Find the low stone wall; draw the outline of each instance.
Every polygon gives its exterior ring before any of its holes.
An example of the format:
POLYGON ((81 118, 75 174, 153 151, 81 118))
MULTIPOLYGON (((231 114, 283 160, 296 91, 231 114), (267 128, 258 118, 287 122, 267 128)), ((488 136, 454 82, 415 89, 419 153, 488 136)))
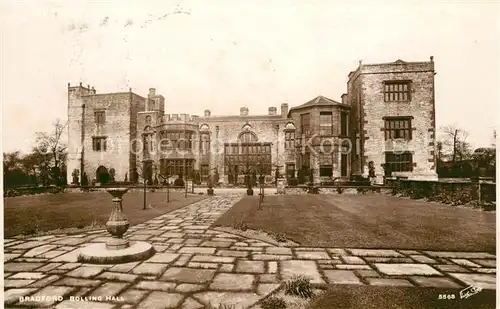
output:
MULTIPOLYGON (((66 187, 65 192, 73 193, 86 192, 105 192, 107 188, 113 187, 111 186, 103 186, 101 187, 98 186, 94 187, 66 187)), ((149 192, 167 192, 167 186, 147 186, 146 189, 149 192)), ((144 192, 144 186, 117 186, 120 187, 125 187, 129 188, 129 192, 144 192)), ((184 192, 186 187, 170 187, 168 190, 171 192, 184 192)), ((191 192, 190 187, 187 192, 191 192)))
POLYGON ((63 192, 64 192, 65 188, 64 187, 46 186, 41 186, 37 187, 35 186, 32 186, 28 187, 23 187, 5 188, 3 193, 4 197, 4 198, 29 195, 47 194, 51 193, 52 194, 63 192))
POLYGON ((391 192, 391 188, 376 186, 367 187, 365 186, 339 186, 335 187, 327 186, 319 186, 313 188, 317 188, 317 193, 312 193, 310 188, 304 186, 300 186, 292 187, 290 186, 285 188, 285 194, 293 195, 312 194, 345 194, 350 195, 372 193, 377 193, 388 194, 391 192))
POLYGON ((437 201, 452 205, 477 204, 492 204, 496 203, 496 184, 491 182, 482 182, 458 181, 454 182, 448 181, 444 182, 440 181, 395 180, 388 180, 387 184, 391 189, 393 195, 400 195, 409 197, 415 199, 420 199, 425 198, 431 201, 437 201))

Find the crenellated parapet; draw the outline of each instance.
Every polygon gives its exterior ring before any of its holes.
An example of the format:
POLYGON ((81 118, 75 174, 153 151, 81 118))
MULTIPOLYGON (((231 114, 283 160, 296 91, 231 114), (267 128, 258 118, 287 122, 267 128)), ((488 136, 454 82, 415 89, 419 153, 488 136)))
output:
POLYGON ((165 124, 187 124, 196 125, 198 124, 199 116, 195 115, 183 114, 165 114, 160 117, 160 123, 165 124))

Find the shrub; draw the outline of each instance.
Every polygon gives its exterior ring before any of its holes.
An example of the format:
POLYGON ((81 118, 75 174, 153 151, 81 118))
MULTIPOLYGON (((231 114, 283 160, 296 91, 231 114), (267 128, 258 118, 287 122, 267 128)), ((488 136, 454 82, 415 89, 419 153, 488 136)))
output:
POLYGON ((89 183, 87 174, 84 172, 82 175, 81 182, 81 186, 88 186, 89 183))
POLYGON ((303 298, 310 298, 314 295, 310 279, 303 276, 294 276, 293 278, 285 283, 285 293, 286 295, 290 295, 297 296, 303 298))
POLYGON ((261 304, 262 309, 285 309, 286 307, 286 302, 281 298, 276 297, 272 296, 272 297, 267 298, 262 301, 261 304))
POLYGON ((232 226, 236 229, 244 231, 248 229, 248 226, 246 222, 243 221, 245 220, 240 220, 238 221, 234 222, 232 226))
POLYGON ((277 233, 273 233, 273 237, 279 242, 286 242, 287 240, 286 235, 283 233, 279 232, 277 233))
POLYGON ((31 227, 25 227, 23 230, 22 234, 26 236, 32 236, 36 234, 37 232, 37 230, 35 228, 31 227))
POLYGON ((24 225, 22 232, 23 235, 28 236, 33 236, 37 234, 39 230, 39 223, 38 218, 34 218, 32 221, 24 225))
POLYGON ((411 199, 421 199, 426 197, 427 195, 427 188, 426 188, 423 186, 415 186, 417 187, 413 187, 408 190, 409 194, 408 194, 411 199))
POLYGON ((394 184, 391 188, 391 195, 395 196, 396 195, 400 192, 399 191, 398 189, 394 184))
POLYGON ((452 205, 464 205, 469 203, 473 200, 472 195, 467 193, 468 192, 460 191, 453 194, 452 199, 452 205))
POLYGON ((368 188, 362 187, 357 187, 357 192, 363 194, 365 194, 367 192, 368 188))
POLYGON ((181 178, 177 178, 176 180, 175 178, 174 185, 175 186, 180 187, 184 187, 185 183, 184 185, 184 180, 181 178))
POLYGON ((311 184, 310 184, 307 189, 307 193, 312 194, 319 194, 319 187, 314 186, 311 184))
POLYGON ((492 211, 496 210, 496 204, 494 203, 490 203, 482 205, 481 204, 481 208, 485 211, 492 211))
POLYGON ((49 193, 54 194, 60 193, 64 191, 64 188, 60 187, 52 187, 49 189, 49 193))
POLYGON ((14 189, 8 189, 4 192, 4 196, 9 197, 11 197, 20 196, 21 194, 18 190, 14 189))

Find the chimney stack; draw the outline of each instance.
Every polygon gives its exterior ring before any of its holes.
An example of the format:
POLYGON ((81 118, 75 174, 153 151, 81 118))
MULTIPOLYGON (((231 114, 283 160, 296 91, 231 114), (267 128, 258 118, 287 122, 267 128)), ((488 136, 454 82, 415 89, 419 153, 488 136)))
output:
POLYGON ((241 107, 240 110, 240 116, 248 116, 249 112, 249 109, 246 107, 241 107))
POLYGON ((268 110, 268 114, 272 116, 277 115, 277 108, 275 107, 269 107, 268 110))
POLYGON ((287 118, 288 110, 288 103, 282 103, 281 106, 281 114, 282 118, 287 118))
POLYGON ((343 95, 342 93, 341 99, 341 103, 344 104, 348 104, 347 99, 347 95, 345 92, 343 95))
POLYGON ((149 91, 149 97, 154 97, 155 95, 156 89, 154 88, 150 88, 149 91))

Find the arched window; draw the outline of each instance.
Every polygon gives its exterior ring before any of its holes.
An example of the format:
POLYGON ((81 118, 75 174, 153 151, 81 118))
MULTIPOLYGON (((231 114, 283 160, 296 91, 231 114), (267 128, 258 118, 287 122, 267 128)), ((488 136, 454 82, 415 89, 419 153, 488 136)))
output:
POLYGON ((145 118, 146 125, 147 124, 151 124, 151 116, 149 115, 148 114, 145 118))
POLYGON ((200 149, 200 153, 205 155, 209 153, 210 151, 210 133, 206 131, 201 131, 199 137, 200 141, 199 145, 200 149))
POLYGON ((250 131, 240 133, 240 134, 237 141, 245 143, 256 142, 258 141, 256 134, 250 131))
POLYGON ((252 129, 252 126, 250 124, 246 123, 242 128, 242 131, 248 131, 252 129))
POLYGON ((285 129, 283 130, 293 130, 293 132, 296 128, 294 124, 290 122, 285 125, 285 129))
POLYGON ((295 125, 292 123, 287 123, 284 130, 285 136, 285 149, 294 149, 295 145, 295 125))

